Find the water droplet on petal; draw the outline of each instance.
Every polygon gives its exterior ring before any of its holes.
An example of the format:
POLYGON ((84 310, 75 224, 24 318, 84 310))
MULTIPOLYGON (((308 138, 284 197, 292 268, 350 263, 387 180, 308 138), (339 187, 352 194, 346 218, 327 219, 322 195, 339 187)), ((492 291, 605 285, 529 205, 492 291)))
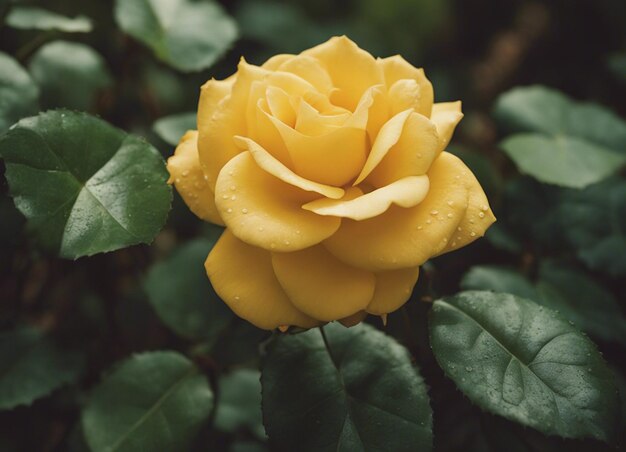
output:
POLYGON ((472 237, 476 236, 476 234, 473 230, 471 233, 470 231, 470 236, 472 236, 472 237))
POLYGON ((244 208, 243 207, 242 212, 243 214, 247 214, 248 213, 248 209, 244 208))
POLYGON ((484 212, 479 212, 479 214, 478 214, 480 218, 484 218, 485 216, 484 212))

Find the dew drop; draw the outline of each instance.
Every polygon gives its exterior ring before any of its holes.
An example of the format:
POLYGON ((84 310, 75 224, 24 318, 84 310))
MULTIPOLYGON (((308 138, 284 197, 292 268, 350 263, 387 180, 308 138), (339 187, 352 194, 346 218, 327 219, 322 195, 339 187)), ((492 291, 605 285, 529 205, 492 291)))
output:
POLYGON ((482 205, 481 208, 481 210, 486 212, 489 208, 487 205, 482 205))
POLYGON ((234 173, 233 171, 229 171, 228 173, 231 177, 232 175, 233 177, 234 173))
POLYGON ((222 195, 223 200, 224 199, 228 199, 228 195, 222 195))
POLYGON ((295 232, 298 236, 299 234, 300 236, 301 232, 300 230, 296 230, 295 232))
POLYGON ((470 366, 466 366, 465 369, 468 372, 472 372, 473 370, 474 369, 470 366))
POLYGON ((448 213, 447 216, 449 218, 453 218, 453 214, 452 213, 448 213))
POLYGON ((236 201, 236 195, 233 195, 229 198, 234 201, 235 199, 236 201))
POLYGON ((185 170, 180 174, 184 177, 187 177, 189 174, 189 170, 185 170))
POLYGON ((239 296, 235 296, 234 298, 237 302, 238 300, 239 302, 240 298, 239 296))
POLYGON ((427 219, 426 222, 427 224, 431 224, 432 222, 432 220, 431 219, 427 219))
POLYGON ((248 209, 244 208, 241 210, 243 214, 247 214, 248 213, 248 209))
POLYGON ((437 215, 438 213, 438 211, 437 210, 433 210, 429 213, 432 215, 437 215))
POLYGON ((448 206, 453 206, 454 204, 455 203, 451 200, 448 200, 447 203, 448 206))
POLYGON ((230 188, 230 190, 234 191, 235 189, 236 191, 236 187, 235 185, 231 185, 230 188))
POLYGON ((264 227, 260 226, 262 227, 258 227, 258 231, 261 232, 265 231, 264 230, 264 227))
POLYGON ((424 228, 420 225, 418 225, 417 228, 418 230, 422 230, 424 228))
POLYGON ((484 218, 485 216, 484 212, 479 212, 479 214, 478 214, 480 218, 484 218))
POLYGON ((458 226, 457 231, 461 232, 459 231, 462 231, 462 229, 463 228, 459 227, 458 226))
POLYGON ((180 184, 181 180, 180 178, 176 178, 175 181, 176 184, 180 184))
POLYGON ((290 241, 286 240, 285 239, 284 243, 287 247, 288 246, 290 245, 290 241))
POLYGON ((470 231, 470 236, 472 236, 472 237, 476 236, 476 234, 473 230, 471 233, 470 231))
POLYGON ((206 185, 206 183, 202 181, 198 181, 194 183, 194 186, 198 189, 203 189, 206 185))
POLYGON ((417 153, 417 158, 422 158, 423 155, 421 153, 417 153))
POLYGON ((228 208, 227 211, 228 213, 232 213, 232 208, 228 208))

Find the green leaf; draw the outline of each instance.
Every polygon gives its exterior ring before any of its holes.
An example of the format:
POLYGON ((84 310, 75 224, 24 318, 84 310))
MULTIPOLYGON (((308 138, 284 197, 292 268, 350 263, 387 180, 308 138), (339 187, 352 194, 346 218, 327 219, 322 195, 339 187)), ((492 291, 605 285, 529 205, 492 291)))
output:
POLYGON ((495 109, 495 116, 511 129, 527 133, 516 134, 503 141, 500 145, 514 161, 522 173, 528 174, 543 182, 574 188, 582 188, 605 178, 619 169, 626 160, 626 123, 613 113, 597 105, 575 102, 558 92, 541 86, 533 86, 514 89, 500 96, 495 109))
POLYGON ((626 322, 621 309, 613 295, 601 285, 582 272, 552 261, 544 261, 540 266, 537 288, 542 300, 542 304, 562 312, 564 317, 595 337, 609 341, 618 341, 626 346, 626 322))
POLYGON ((435 302, 429 320, 432 349, 439 364, 445 372, 470 399, 481 408, 549 434, 570 438, 592 437, 608 441, 614 436, 619 407, 612 375, 592 342, 575 328, 552 311, 525 299, 512 295, 478 291, 468 291, 435 302))
POLYGON ((569 191, 564 193, 557 213, 561 219, 563 225, 562 229, 569 242, 574 246, 580 259, 593 269, 607 273, 613 276, 626 276, 626 180, 613 178, 598 184, 591 186, 581 191, 569 191))
POLYGON ((177 114, 161 118, 154 123, 153 129, 157 135, 167 143, 171 145, 176 146, 185 132, 189 130, 194 130, 197 128, 196 123, 196 112, 190 112, 186 113, 177 114))
POLYGON ((562 186, 574 188, 582 188, 606 178, 620 168, 626 160, 625 156, 589 142, 566 136, 544 136, 532 133, 515 134, 499 144, 515 162, 520 172, 531 176, 542 182, 562 186))
POLYGON ((82 414, 82 423, 86 440, 93 452, 108 451, 160 451, 189 450, 189 446, 202 426, 207 420, 213 407, 213 394, 206 379, 188 359, 176 352, 160 351, 135 355, 123 362, 95 388, 82 414))
POLYGON ((262 367, 263 409, 264 423, 270 439, 281 450, 318 451, 352 451, 356 450, 401 451, 430 450, 432 446, 432 419, 426 388, 406 349, 380 331, 363 323, 350 329, 334 323, 324 327, 330 348, 326 347, 319 328, 295 335, 280 335, 270 345, 262 367))
POLYGON ((32 58, 28 68, 41 90, 41 102, 44 108, 59 107, 81 110, 88 110, 93 109, 98 92, 111 84, 112 78, 104 60, 99 54, 89 47, 83 44, 64 41, 55 41, 41 47, 32 58))
POLYGON ((145 282, 145 286, 150 302, 163 322, 178 334, 184 337, 192 339, 214 339, 228 324, 232 318, 232 313, 214 291, 210 283, 204 268, 204 263, 216 240, 197 239, 180 248, 164 261, 156 264, 152 267, 145 282))
POLYGON ((166 183, 168 176, 163 159, 156 149, 140 138, 126 133, 97 118, 85 114, 60 110, 48 112, 22 120, 0 139, 0 152, 6 163, 6 177, 17 208, 27 217, 29 226, 36 234, 45 248, 55 251, 62 257, 73 258, 114 250, 136 244, 150 242, 165 222, 171 201, 171 189, 166 183))
POLYGON ((460 285, 463 290, 491 290, 495 292, 501 292, 510 293, 523 298, 527 298, 537 301, 538 295, 532 283, 526 278, 514 270, 502 267, 494 266, 474 266, 463 276, 460 285))
POLYGON ((76 352, 60 349, 50 338, 31 328, 22 328, 0 334, 0 409, 11 409, 17 406, 30 404, 35 400, 49 394, 64 385, 76 381, 83 368, 83 356, 76 352))
POLYGON ((265 431, 262 423, 261 402, 261 387, 259 370, 239 369, 220 377, 218 384, 218 403, 215 416, 215 427, 223 432, 234 433, 245 427, 262 440, 265 436, 265 431))
POLYGON ((156 57, 177 69, 184 72, 198 71, 209 67, 225 53, 237 38, 237 25, 218 3, 208 0, 193 1, 189 0, 136 0, 132 1, 117 0, 115 4, 115 18, 121 29, 151 48, 156 57))
POLYGON ((575 324, 588 333, 597 338, 608 341, 616 341, 626 345, 626 322, 620 308, 612 294, 583 272, 553 261, 543 261, 539 268, 539 278, 535 285, 528 279, 513 270, 495 266, 474 266, 462 277, 461 288, 465 290, 487 290, 513 294, 519 297, 527 298, 557 311, 567 320, 575 324))
POLYGON ((0 136, 13 124, 22 118, 36 113, 38 109, 38 102, 39 90, 27 72, 20 66, 18 62, 8 55, 4 53, 0 52, 0 136))
POLYGON ((74 33, 79 32, 85 33, 92 31, 92 24, 90 19, 84 16, 77 16, 73 18, 66 17, 44 9, 32 6, 15 6, 10 11, 5 20, 7 24, 13 28, 31 30, 58 30, 64 32, 74 33))

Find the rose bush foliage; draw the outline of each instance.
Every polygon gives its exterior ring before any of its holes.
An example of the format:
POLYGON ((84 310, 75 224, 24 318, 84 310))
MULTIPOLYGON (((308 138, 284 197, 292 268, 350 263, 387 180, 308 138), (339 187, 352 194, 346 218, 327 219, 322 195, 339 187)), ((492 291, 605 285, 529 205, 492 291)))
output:
POLYGON ((194 214, 207 221, 227 227, 204 264, 215 290, 237 315, 264 329, 293 326, 309 328, 335 319, 352 326, 369 314, 384 316, 406 303, 417 280, 420 265, 432 257, 457 249, 481 237, 495 219, 480 184, 462 161, 445 150, 462 115, 460 102, 434 103, 433 87, 423 72, 397 55, 377 60, 346 37, 337 37, 297 55, 276 55, 258 67, 242 59, 235 74, 224 80, 210 80, 202 87, 197 116, 198 131, 187 131, 168 163, 171 181, 194 214))

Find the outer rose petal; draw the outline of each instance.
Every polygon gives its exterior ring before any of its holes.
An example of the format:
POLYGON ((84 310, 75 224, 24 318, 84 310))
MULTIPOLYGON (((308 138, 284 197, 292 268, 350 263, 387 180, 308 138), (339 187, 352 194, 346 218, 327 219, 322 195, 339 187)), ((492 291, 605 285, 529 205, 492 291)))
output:
POLYGON ((292 73, 297 75, 311 83, 320 93, 327 94, 333 89, 332 79, 317 59, 304 55, 298 55, 291 59, 287 60, 281 64, 278 70, 292 73))
POLYGON ((376 64, 376 60, 367 52, 359 48, 355 43, 345 36, 340 37, 334 37, 322 44, 302 52, 302 56, 310 56, 318 59, 331 77, 334 87, 338 89, 332 93, 331 97, 334 103, 353 111, 358 103, 363 93, 369 88, 384 82, 383 74, 381 68, 376 64))
POLYGON ((412 113, 406 121, 399 140, 391 147, 368 177, 366 181, 377 187, 383 187, 395 181, 405 177, 425 174, 440 151, 440 140, 435 126, 429 119, 418 113, 412 113))
POLYGON ((235 237, 229 230, 225 230, 209 255, 205 263, 207 274, 216 292, 236 314, 260 328, 265 329, 272 329, 284 325, 294 325, 305 328, 312 328, 320 323, 309 317, 298 310, 292 305, 275 277, 269 252, 246 244, 235 237), (251 267, 255 271, 248 271, 251 267))
POLYGON ((302 209, 301 205, 312 198, 312 194, 284 182, 261 169, 248 151, 235 156, 224 167, 218 177, 215 192, 216 205, 224 222, 236 237, 249 244, 274 251, 293 251, 312 246, 332 235, 339 228, 340 218, 320 216, 302 209))
POLYGON ((430 188, 428 195, 419 205, 409 209, 393 206, 382 215, 363 221, 344 220, 339 230, 324 242, 325 246, 339 259, 353 266, 375 271, 413 267, 423 264, 426 260, 442 251, 455 231, 465 212, 468 201, 468 169, 458 158, 448 153, 444 152, 435 160, 428 173, 430 188))
POLYGON ((293 304, 300 310, 310 316, 325 321, 331 321, 350 316, 359 311, 364 310, 372 298, 375 287, 375 277, 372 273, 351 267, 339 261, 321 245, 295 252, 287 253, 272 253, 272 263, 278 280, 293 304))
POLYGON ((234 135, 246 135, 247 130, 246 119, 246 111, 251 85, 254 81, 261 78, 269 72, 261 68, 248 64, 242 59, 238 67, 238 71, 235 78, 222 81, 211 80, 202 87, 198 113, 198 129, 199 133, 198 146, 200 162, 210 185, 214 187, 220 170, 232 157, 241 152, 232 139, 234 135))
POLYGON ((408 268, 376 273, 376 287, 374 295, 366 310, 369 314, 382 315, 390 313, 400 308, 410 297, 414 286, 418 279, 419 273, 419 267, 408 268))
POLYGON ((463 116, 461 109, 461 104, 460 100, 455 102, 450 102, 434 104, 431 116, 431 121, 436 125, 439 136, 439 150, 443 151, 451 139, 457 124, 459 123, 463 116))
POLYGON ((173 155, 168 159, 167 168, 170 174, 169 182, 174 184, 177 190, 185 202, 192 212, 202 219, 217 224, 224 225, 218 213, 215 203, 213 192, 207 183, 199 164, 197 144, 198 131, 188 131, 182 138, 173 155))
MULTIPOLYGON (((321 215, 328 215, 349 218, 359 221, 378 216, 389 209, 392 204, 407 208, 415 206, 424 200, 428 193, 429 187, 429 181, 426 175, 420 176, 410 176, 394 182, 389 185, 365 194, 355 197, 353 193, 348 194, 344 199, 332 199, 324 198, 313 201, 302 206, 303 209, 309 210, 321 215)), ((356 187, 352 189, 360 191, 356 187)))
POLYGON ((429 118, 434 100, 434 94, 432 85, 425 75, 423 69, 416 68, 399 55, 386 58, 379 59, 378 63, 382 68, 384 72, 385 80, 387 87, 390 88, 399 80, 404 79, 411 79, 416 81, 420 87, 420 96, 418 112, 429 118))
POLYGON ((484 235, 488 227, 497 220, 489 206, 487 198, 478 181, 468 168, 466 177, 469 193, 469 198, 468 207, 463 218, 457 227, 457 231, 450 240, 447 246, 438 254, 442 254, 465 246, 484 235))

